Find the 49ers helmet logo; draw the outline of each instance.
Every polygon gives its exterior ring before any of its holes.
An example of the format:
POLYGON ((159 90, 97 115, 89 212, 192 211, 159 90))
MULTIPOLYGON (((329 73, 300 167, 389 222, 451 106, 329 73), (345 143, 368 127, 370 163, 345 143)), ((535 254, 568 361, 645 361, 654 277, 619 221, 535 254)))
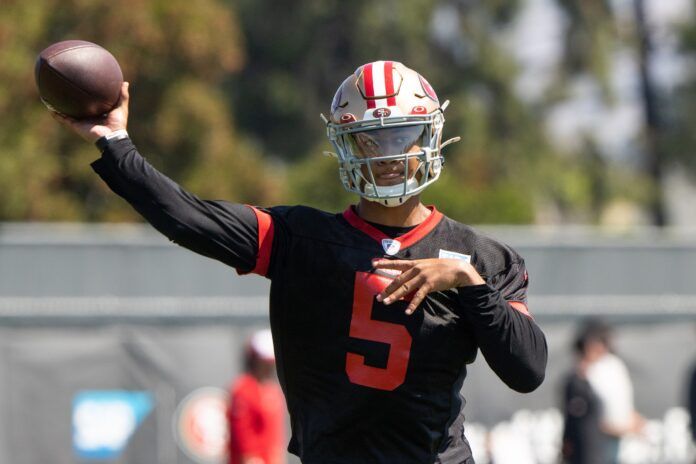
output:
POLYGON ((391 115, 391 110, 387 108, 376 108, 372 113, 373 116, 377 118, 388 117, 391 115))

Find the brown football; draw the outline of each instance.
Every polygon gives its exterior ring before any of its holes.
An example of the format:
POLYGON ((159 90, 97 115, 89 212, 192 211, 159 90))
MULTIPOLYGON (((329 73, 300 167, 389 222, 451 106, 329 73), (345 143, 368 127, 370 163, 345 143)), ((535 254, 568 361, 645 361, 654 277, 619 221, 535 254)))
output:
POLYGON ((93 43, 80 40, 66 40, 49 46, 40 53, 35 64, 35 78, 41 99, 48 107, 58 112, 78 119, 98 116, 107 113, 117 105, 123 80, 122 71, 117 61, 109 51, 93 43))

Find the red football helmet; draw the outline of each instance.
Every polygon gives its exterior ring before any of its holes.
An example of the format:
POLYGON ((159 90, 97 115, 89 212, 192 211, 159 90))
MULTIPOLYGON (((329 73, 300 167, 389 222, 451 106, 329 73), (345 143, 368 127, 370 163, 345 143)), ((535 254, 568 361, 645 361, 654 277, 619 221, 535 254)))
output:
POLYGON ((442 148, 450 143, 458 141, 458 137, 442 143, 441 138, 447 101, 441 106, 433 88, 421 75, 400 63, 392 61, 377 61, 361 66, 343 82, 337 91, 332 102, 330 119, 323 117, 327 125, 327 135, 338 153, 330 153, 338 158, 340 177, 345 188, 369 200, 378 202, 386 206, 398 206, 410 197, 419 193, 439 177, 443 163, 442 148), (402 162, 404 171, 399 177, 403 182, 389 185, 376 185, 373 163, 386 163, 402 162), (418 160, 416 169, 409 169, 409 160, 418 160))

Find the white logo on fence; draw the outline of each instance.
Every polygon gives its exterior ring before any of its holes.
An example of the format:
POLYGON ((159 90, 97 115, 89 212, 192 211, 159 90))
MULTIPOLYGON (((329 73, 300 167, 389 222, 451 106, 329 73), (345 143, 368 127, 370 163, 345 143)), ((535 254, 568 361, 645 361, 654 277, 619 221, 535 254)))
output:
POLYGON ((147 392, 119 391, 84 391, 77 394, 73 401, 73 447, 77 455, 84 459, 113 459, 118 457, 127 445, 128 441, 135 431, 152 409, 153 403, 152 395, 147 392))
POLYGON ((192 461, 199 463, 217 463, 226 461, 228 437, 226 414, 228 399, 227 393, 219 388, 209 387, 203 387, 192 392, 180 403, 175 414, 174 422, 177 444, 192 461))

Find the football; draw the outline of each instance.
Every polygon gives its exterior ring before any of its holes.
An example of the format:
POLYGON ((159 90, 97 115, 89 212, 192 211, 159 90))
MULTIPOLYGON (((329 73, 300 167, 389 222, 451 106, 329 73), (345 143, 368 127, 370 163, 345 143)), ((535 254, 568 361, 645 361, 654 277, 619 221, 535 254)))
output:
POLYGON ((67 40, 50 45, 39 54, 35 66, 35 79, 41 99, 47 107, 65 115, 79 119, 99 116, 109 112, 118 104, 123 77, 121 69, 115 57, 108 51, 97 44, 80 40, 67 40))

